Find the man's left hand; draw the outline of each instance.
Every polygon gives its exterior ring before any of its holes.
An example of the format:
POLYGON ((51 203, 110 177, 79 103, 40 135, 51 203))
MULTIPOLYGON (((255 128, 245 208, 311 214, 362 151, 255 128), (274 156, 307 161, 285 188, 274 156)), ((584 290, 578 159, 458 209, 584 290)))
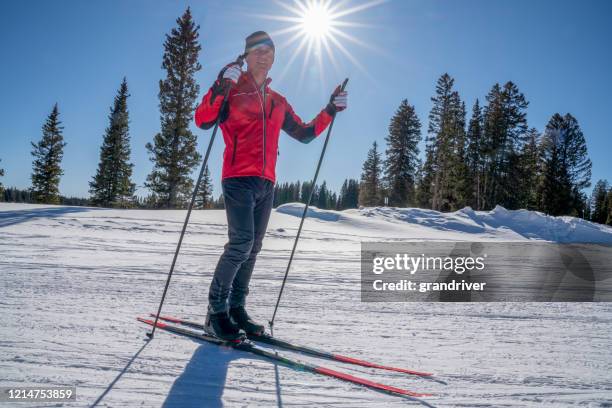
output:
POLYGON ((330 103, 334 106, 336 112, 339 112, 347 108, 347 101, 348 95, 347 91, 342 91, 339 85, 332 94, 330 99, 330 103))

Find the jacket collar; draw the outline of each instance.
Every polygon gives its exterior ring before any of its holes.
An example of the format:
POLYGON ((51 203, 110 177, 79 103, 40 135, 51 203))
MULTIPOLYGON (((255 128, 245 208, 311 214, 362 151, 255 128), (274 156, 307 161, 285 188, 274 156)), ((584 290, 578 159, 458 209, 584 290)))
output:
MULTIPOLYGON (((239 79, 239 83, 242 85, 248 84, 248 86, 253 87, 257 89, 256 81, 252 75, 249 71, 244 71, 242 75, 241 75, 239 79)), ((265 83, 265 88, 268 89, 269 85, 272 81, 272 78, 269 77, 265 79, 264 85, 265 83)))

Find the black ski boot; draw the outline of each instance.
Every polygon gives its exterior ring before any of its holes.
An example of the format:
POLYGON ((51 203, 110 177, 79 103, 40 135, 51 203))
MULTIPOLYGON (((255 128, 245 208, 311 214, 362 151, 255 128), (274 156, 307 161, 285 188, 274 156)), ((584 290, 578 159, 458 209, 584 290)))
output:
POLYGON ((229 314, 231 318, 239 328, 245 331, 247 335, 260 335, 264 333, 265 328, 264 326, 253 321, 248 314, 243 306, 238 306, 240 307, 230 308, 229 314))
POLYGON ((221 339, 229 341, 241 341, 245 339, 245 333, 235 324, 231 320, 227 312, 222 312, 213 314, 209 311, 207 315, 204 330, 206 333, 221 339))

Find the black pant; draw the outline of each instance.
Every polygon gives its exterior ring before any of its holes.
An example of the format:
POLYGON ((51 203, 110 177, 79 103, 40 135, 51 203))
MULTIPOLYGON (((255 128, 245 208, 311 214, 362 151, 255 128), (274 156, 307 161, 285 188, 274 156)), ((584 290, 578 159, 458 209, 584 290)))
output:
POLYGON ((249 292, 249 284, 257 255, 261 249, 273 203, 274 184, 269 180, 255 176, 226 178, 222 182, 224 200, 228 224, 228 231, 229 241, 225 244, 223 253, 218 261, 209 291, 209 309, 212 314, 227 311, 228 307, 244 306, 246 298, 249 292))

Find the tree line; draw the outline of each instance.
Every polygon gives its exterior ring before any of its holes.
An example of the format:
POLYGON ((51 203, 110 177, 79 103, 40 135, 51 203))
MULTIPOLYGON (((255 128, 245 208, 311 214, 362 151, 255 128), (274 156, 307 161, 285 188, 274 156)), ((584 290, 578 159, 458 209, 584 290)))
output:
POLYGON ((585 137, 576 118, 569 113, 552 115, 543 132, 527 125, 528 102, 515 83, 494 84, 486 97, 484 107, 477 98, 467 121, 465 103, 454 88, 454 79, 446 72, 437 81, 425 139, 424 162, 420 161, 418 144, 422 141, 421 123, 413 106, 404 99, 391 119, 385 141, 387 145, 384 159, 375 141, 364 162, 360 182, 359 205, 366 206, 388 205, 400 207, 412 206, 443 211, 455 211, 467 206, 477 210, 490 210, 498 204, 508 209, 524 209, 537 210, 552 215, 571 215, 605 223, 612 219, 611 206, 602 204, 609 201, 607 182, 599 181, 592 197, 588 198, 583 191, 590 186, 592 164, 588 156, 585 137))
POLYGON ((343 210, 353 208, 358 208, 359 186, 359 181, 355 179, 345 179, 339 193, 334 192, 329 189, 325 180, 321 185, 315 185, 313 190, 312 182, 306 182, 300 183, 300 181, 288 183, 277 183, 275 186, 273 207, 277 207, 283 204, 293 202, 300 202, 306 204, 312 194, 310 204, 321 209, 343 210))

